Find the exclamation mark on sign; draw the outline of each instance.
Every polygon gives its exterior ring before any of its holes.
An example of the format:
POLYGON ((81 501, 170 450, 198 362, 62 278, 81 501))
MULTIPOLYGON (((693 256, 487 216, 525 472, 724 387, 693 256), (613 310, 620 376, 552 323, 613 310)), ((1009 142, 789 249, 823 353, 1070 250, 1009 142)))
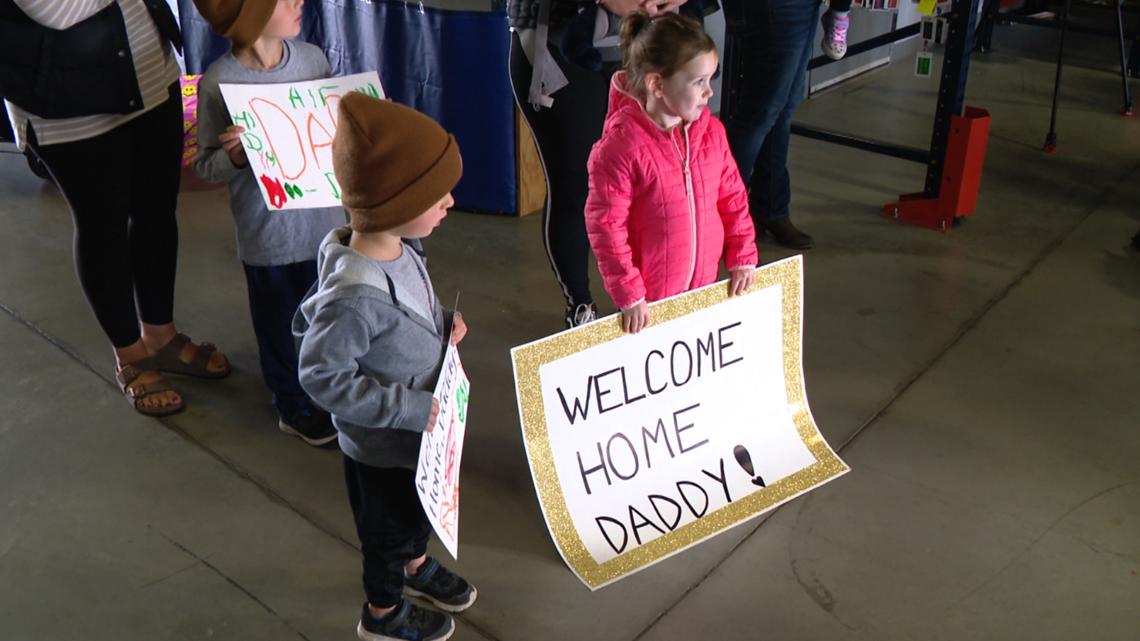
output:
POLYGON ((743 445, 738 445, 734 447, 734 455, 736 460, 743 470, 750 476, 752 476, 752 483, 760 487, 767 487, 761 476, 756 474, 754 470, 749 451, 743 445))

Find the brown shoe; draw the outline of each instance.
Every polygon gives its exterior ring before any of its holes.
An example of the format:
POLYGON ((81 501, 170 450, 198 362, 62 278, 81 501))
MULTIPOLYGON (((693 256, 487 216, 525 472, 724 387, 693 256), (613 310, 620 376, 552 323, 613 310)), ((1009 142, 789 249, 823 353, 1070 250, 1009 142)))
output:
POLYGON ((814 238, 796 228, 788 218, 784 218, 766 219, 759 221, 757 237, 761 238, 765 231, 771 235, 777 244, 792 249, 806 250, 814 247, 814 238))
POLYGON ((174 391, 173 387, 155 370, 140 369, 136 364, 127 364, 116 372, 116 379, 125 397, 135 410, 141 414, 153 417, 160 417, 178 413, 184 409, 184 402, 181 398, 175 403, 152 405, 146 403, 145 399, 170 391, 174 391), (149 372, 153 380, 147 384, 138 380, 149 372))
POLYGON ((218 352, 214 345, 207 342, 195 343, 185 334, 179 333, 154 354, 135 363, 136 367, 201 378, 214 379, 226 378, 231 372, 231 367, 226 356, 219 354, 225 366, 220 370, 210 369, 211 357, 218 352), (190 360, 183 360, 182 354, 190 351, 190 360))

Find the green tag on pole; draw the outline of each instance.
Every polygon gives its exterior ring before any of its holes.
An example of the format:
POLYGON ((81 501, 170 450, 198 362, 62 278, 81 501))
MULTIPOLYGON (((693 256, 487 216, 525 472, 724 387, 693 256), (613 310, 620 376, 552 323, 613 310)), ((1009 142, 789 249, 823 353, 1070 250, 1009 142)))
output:
POLYGON ((932 53, 927 51, 919 51, 916 56, 915 71, 915 76, 926 78, 931 76, 932 64, 932 53))

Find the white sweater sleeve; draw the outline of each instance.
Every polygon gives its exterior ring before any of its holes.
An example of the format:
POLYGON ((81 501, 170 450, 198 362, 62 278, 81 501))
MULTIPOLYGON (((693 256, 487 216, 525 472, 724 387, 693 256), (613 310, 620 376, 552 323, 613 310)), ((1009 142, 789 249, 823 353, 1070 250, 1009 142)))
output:
POLYGON ((111 4, 113 0, 14 0, 16 5, 30 18, 36 22, 48 28, 60 30, 65 29, 88 18, 111 4))

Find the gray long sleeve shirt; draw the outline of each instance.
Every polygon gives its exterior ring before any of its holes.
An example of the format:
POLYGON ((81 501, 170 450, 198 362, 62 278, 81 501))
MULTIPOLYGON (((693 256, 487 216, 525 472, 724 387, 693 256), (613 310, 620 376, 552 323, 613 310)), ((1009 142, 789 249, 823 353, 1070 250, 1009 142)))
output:
POLYGON ((235 167, 217 137, 233 123, 219 88, 219 84, 269 84, 312 80, 329 77, 331 72, 326 56, 319 48, 308 43, 285 40, 282 60, 276 67, 266 70, 248 69, 228 52, 211 65, 199 82, 198 122, 200 147, 193 166, 196 173, 207 182, 228 183, 231 208, 235 222, 239 257, 244 263, 254 266, 282 265, 315 259, 322 239, 330 230, 345 224, 346 216, 342 207, 270 211, 264 201, 252 170, 248 167, 235 167))

